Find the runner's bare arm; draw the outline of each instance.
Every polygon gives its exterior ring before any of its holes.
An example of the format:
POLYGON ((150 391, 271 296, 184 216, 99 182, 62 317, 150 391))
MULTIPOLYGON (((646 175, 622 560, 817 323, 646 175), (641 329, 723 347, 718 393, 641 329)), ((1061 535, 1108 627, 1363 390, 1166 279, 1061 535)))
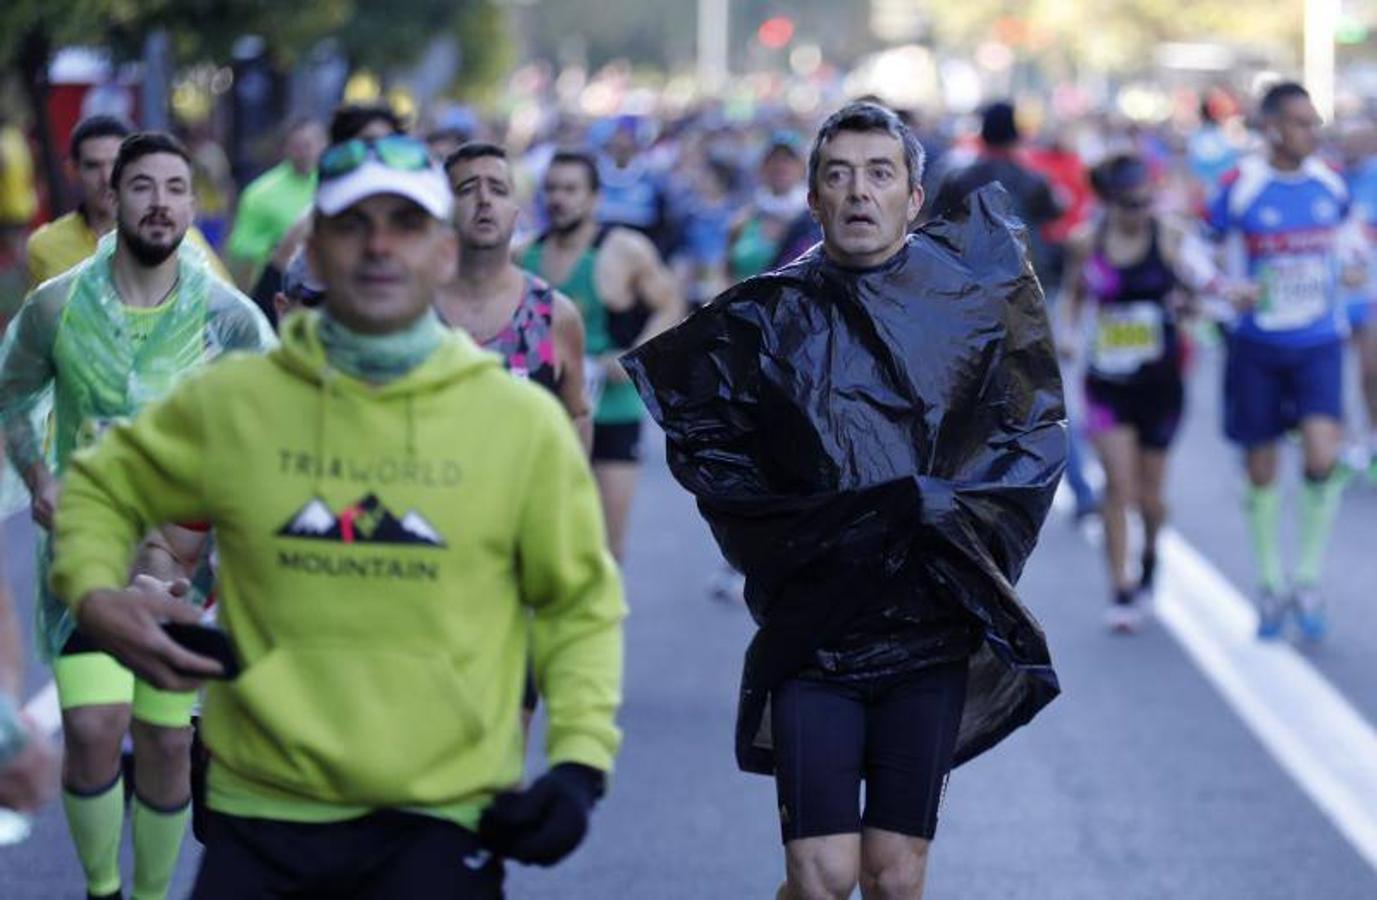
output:
POLYGON ((1078 347, 1079 325, 1082 317, 1084 305, 1084 269, 1093 247, 1094 233, 1090 226, 1083 226, 1071 235, 1067 242, 1067 257, 1061 289, 1061 314, 1055 328, 1059 354, 1065 359, 1075 358, 1078 347))
POLYGON ((1199 312, 1199 295, 1217 285, 1219 274, 1208 252, 1203 246, 1193 248, 1189 242, 1193 240, 1186 227, 1179 221, 1169 216, 1160 220, 1162 240, 1161 245, 1163 261, 1174 274, 1180 287, 1174 293, 1177 302, 1176 311, 1180 314, 1190 316, 1199 312))
POLYGON ((570 299, 561 293, 555 291, 552 319, 557 355, 559 397, 575 426, 580 442, 586 453, 591 452, 592 438, 591 411, 587 396, 584 367, 585 333, 582 319, 577 308, 570 299))
POLYGON ((67 281, 61 281, 31 294, 11 324, 0 351, 0 424, 8 457, 24 480, 33 499, 32 512, 36 522, 51 529, 53 509, 57 498, 57 485, 42 452, 42 437, 33 421, 33 414, 56 375, 52 352, 67 281))
POLYGON ((271 263, 280 270, 285 270, 295 252, 303 246, 311 234, 313 218, 309 211, 300 217, 279 242, 271 258, 271 263))
POLYGON ((208 533, 170 524, 152 530, 144 539, 131 570, 131 578, 141 574, 151 576, 159 580, 168 582, 192 578, 208 540, 208 533))
POLYGON ((619 243, 631 270, 632 293, 651 309, 651 315, 644 329, 632 345, 637 346, 671 327, 684 317, 684 303, 676 280, 649 239, 628 229, 618 230, 619 243))

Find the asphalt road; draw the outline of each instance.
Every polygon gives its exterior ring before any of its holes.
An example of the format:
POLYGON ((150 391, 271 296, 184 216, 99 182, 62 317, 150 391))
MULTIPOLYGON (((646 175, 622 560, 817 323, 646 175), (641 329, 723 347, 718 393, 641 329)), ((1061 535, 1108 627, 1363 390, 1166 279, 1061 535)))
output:
MULTIPOLYGON (((1028 727, 953 775, 932 858, 928 898, 1176 899, 1377 898, 1377 875, 1258 741, 1165 629, 1151 624, 1137 637, 1112 637, 1101 624, 1107 589, 1098 554, 1064 518, 1049 522, 1020 587, 1048 633, 1065 694, 1028 727)), ((599 807, 588 843, 556 870, 512 870, 508 893, 515 898, 685 898, 771 898, 783 870, 771 781, 737 772, 732 759, 732 732, 741 655, 752 630, 745 610, 706 597, 718 557, 689 499, 670 479, 654 442, 634 515, 626 577, 629 601, 624 748, 608 799, 599 807)), ((1215 362, 1206 354, 1194 378, 1188 420, 1173 467, 1170 492, 1178 530, 1240 590, 1251 591, 1252 571, 1240 510, 1241 484, 1236 457, 1219 436, 1215 362)), ((1354 486, 1347 495, 1328 573, 1335 632, 1321 648, 1307 652, 1315 667, 1371 721, 1377 721, 1377 611, 1370 602, 1377 562, 1370 550, 1377 514, 1377 491, 1354 486)), ((57 807, 48 808, 27 844, 0 850, 0 899, 81 897, 79 871, 57 807)), ((5 547, 23 615, 30 611, 30 532, 25 522, 12 519, 5 528, 5 547)), ((189 840, 173 896, 184 896, 199 851, 189 840)), ((36 665, 31 672, 31 693, 45 680, 36 665)))

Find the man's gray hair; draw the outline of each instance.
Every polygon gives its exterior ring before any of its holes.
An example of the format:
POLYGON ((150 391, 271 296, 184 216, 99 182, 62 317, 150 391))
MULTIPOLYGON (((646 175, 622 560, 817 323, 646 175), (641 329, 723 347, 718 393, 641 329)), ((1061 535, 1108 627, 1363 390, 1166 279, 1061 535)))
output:
POLYGON ((808 161, 808 183, 810 191, 815 191, 822 147, 841 131, 863 132, 882 131, 899 140, 903 148, 910 190, 916 189, 921 183, 925 161, 925 151, 911 129, 890 109, 872 102, 853 102, 831 115, 822 125, 813 142, 808 161))

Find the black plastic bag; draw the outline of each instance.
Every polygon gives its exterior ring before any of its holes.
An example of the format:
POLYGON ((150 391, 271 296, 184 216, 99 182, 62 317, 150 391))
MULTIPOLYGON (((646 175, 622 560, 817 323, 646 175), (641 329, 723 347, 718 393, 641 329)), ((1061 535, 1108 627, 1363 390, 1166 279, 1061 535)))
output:
POLYGON ((652 416, 665 430, 672 473, 694 495, 726 558, 746 575, 746 600, 759 629, 746 655, 737 725, 737 761, 746 771, 773 771, 766 705, 771 688, 808 666, 814 654, 865 610, 941 596, 961 603, 983 627, 984 639, 970 659, 967 697, 956 750, 957 765, 977 755, 1029 720, 1060 692, 1043 633, 1014 590, 1050 505, 1067 453, 1062 388, 1040 286, 1028 262, 1022 232, 1002 188, 993 185, 971 194, 953 219, 926 224, 892 260, 863 272, 839 268, 817 246, 791 265, 738 284, 676 327, 622 357, 652 416))

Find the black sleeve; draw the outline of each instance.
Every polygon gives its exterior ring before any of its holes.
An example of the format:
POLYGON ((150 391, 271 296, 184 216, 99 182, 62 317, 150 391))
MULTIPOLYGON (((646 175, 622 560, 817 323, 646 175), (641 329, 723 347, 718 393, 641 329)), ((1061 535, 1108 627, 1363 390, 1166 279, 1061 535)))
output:
POLYGON ((1030 173, 1034 181, 1031 188, 1028 209, 1030 224, 1039 224, 1053 220, 1059 217, 1063 210, 1051 188, 1049 182, 1043 177, 1030 173))
POLYGON ((274 300, 275 295, 281 290, 283 281, 283 273, 274 263, 268 262, 254 287, 251 297, 254 302, 264 314, 275 330, 278 325, 274 300))

